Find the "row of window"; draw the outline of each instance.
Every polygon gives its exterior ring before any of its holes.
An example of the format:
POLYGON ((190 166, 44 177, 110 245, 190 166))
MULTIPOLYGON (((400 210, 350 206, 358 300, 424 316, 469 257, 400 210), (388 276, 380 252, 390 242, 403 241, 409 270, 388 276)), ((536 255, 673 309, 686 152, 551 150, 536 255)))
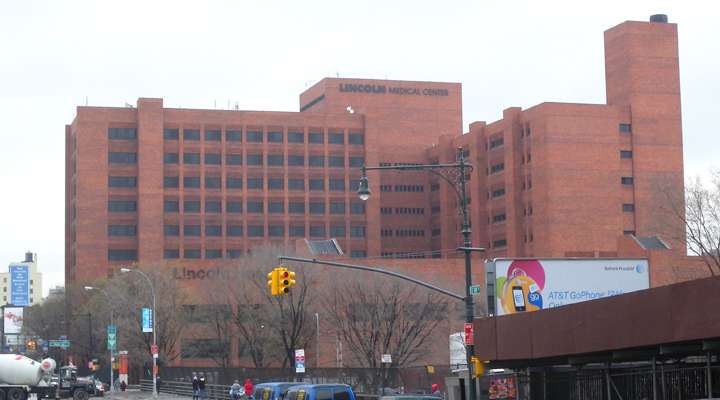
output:
MULTIPOLYGON (((227 176, 225 182, 225 188, 230 189, 243 189, 243 176, 227 176)), ((312 178, 308 180, 307 188, 311 191, 326 191, 325 178, 312 178)), ((329 178, 327 188, 331 191, 338 191, 345 192, 347 186, 344 178, 337 179, 329 178)), ((247 189, 264 189, 265 185, 265 179, 261 177, 247 177, 245 182, 247 189)), ((206 176, 204 180, 204 187, 207 189, 222 189, 222 177, 206 176)), ((277 178, 267 177, 267 188, 270 190, 285 190, 285 178, 277 178)), ((287 183, 287 189, 301 191, 306 190, 305 180, 301 178, 288 178, 287 183)), ((201 187, 201 178, 197 176, 185 176, 182 181, 184 188, 197 189, 201 187)), ((166 176, 163 180, 164 188, 179 188, 180 178, 176 176, 166 176)), ((359 180, 353 179, 349 179, 349 191, 355 191, 359 186, 359 180)))
MULTIPOLYGON (((321 215, 326 214, 326 204, 324 200, 316 201, 311 200, 306 207, 305 201, 288 201, 287 206, 288 213, 295 214, 304 214, 307 208, 308 214, 321 215)), ((137 212, 137 202, 133 200, 108 200, 108 212, 116 213, 137 212)), ((247 213, 265 213, 265 203, 261 200, 247 200, 245 209, 247 213)), ((226 200, 225 205, 225 213, 243 213, 243 202, 239 200, 226 200)), ((190 213, 199 213, 201 209, 201 200, 183 200, 183 212, 190 213)), ((221 200, 205 200, 204 209, 206 213, 223 213, 221 200)), ((346 203, 342 201, 329 201, 329 214, 344 215, 346 211, 346 203)), ((285 213, 285 201, 275 201, 269 200, 267 204, 267 213, 285 213)), ((164 213, 175 213, 180 211, 180 200, 164 200, 164 213)), ((350 202, 349 210, 350 214, 359 215, 365 214, 365 202, 350 202)))
MULTIPOLYGON (((199 224, 184 224, 181 229, 184 237, 201 237, 204 230, 204 237, 219 237, 223 235, 223 224, 205 224, 203 231, 203 226, 199 224)), ((235 224, 229 222, 225 227, 225 235, 229 237, 242 237, 244 234, 244 226, 239 222, 235 224)), ((289 237, 306 237, 306 228, 304 224, 290 224, 287 229, 289 237)), ((286 229, 283 224, 268 224, 267 231, 269 237, 284 237, 286 229)), ((247 237, 265 237, 265 225, 247 225, 247 237)), ((164 225, 164 237, 176 237, 180 236, 180 225, 164 225)), ((366 236, 366 230, 365 226, 350 226, 349 232, 351 237, 359 238, 366 236)), ((333 237, 346 237, 346 227, 343 225, 330 226, 330 235, 333 237)), ((321 225, 310 227, 309 235, 312 237, 325 237, 325 227, 321 225)))
MULTIPOLYGON (((248 143, 263 143, 264 139, 268 143, 283 143, 285 135, 283 131, 269 131, 265 133, 262 131, 249 130, 245 132, 245 141, 248 143)), ((184 141, 199 141, 201 138, 201 133, 199 129, 183 129, 182 136, 184 141)), ((345 144, 346 139, 344 133, 340 132, 328 132, 326 141, 330 144, 345 144)), ((289 131, 287 134, 287 143, 305 143, 305 132, 289 131)), ((242 142, 243 135, 241 130, 226 130, 224 139, 228 142, 242 142)), ((310 131, 307 136, 307 142, 313 144, 321 144, 325 143, 325 136, 323 132, 314 132, 310 131)), ((204 130, 204 141, 222 141, 222 130, 204 130)), ((360 133, 349 133, 347 136, 347 143, 353 145, 360 145, 364 144, 364 134, 360 133)), ((180 129, 164 129, 163 136, 165 140, 179 140, 180 134, 180 129)))
POLYGON ((408 228, 406 229, 381 229, 381 236, 386 237, 390 237, 394 236, 399 237, 425 237, 425 229, 414 229, 408 228))
MULTIPOLYGON (((307 163, 304 155, 299 155, 287 154, 287 162, 283 153, 279 154, 266 154, 264 158, 262 154, 246 154, 245 166, 294 166, 325 167, 326 165, 330 167, 359 167, 363 166, 365 162, 364 157, 358 156, 350 156, 347 160, 347 166, 344 155, 332 155, 327 157, 327 164, 326 157, 321 155, 312 155, 307 158, 307 163)), ((183 164, 190 165, 197 165, 201 164, 201 153, 184 152, 182 156, 183 164)), ((204 155, 204 165, 222 165, 222 158, 220 153, 206 153, 204 155)), ((243 161, 242 154, 226 154, 225 161, 225 165, 232 165, 243 166, 243 161)), ((180 164, 180 157, 179 153, 164 153, 164 164, 180 164)))

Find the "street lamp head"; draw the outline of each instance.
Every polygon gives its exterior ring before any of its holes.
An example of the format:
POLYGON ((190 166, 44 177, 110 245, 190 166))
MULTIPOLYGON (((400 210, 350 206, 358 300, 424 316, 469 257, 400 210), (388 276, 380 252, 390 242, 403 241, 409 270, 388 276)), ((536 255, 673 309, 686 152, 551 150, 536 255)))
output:
POLYGON ((363 201, 367 201, 369 198, 371 193, 369 189, 368 179, 366 175, 363 172, 363 175, 360 179, 358 190, 358 194, 359 198, 363 201))
POLYGON ((125 273, 131 272, 131 269, 125 267, 121 267, 120 270, 120 272, 125 273))

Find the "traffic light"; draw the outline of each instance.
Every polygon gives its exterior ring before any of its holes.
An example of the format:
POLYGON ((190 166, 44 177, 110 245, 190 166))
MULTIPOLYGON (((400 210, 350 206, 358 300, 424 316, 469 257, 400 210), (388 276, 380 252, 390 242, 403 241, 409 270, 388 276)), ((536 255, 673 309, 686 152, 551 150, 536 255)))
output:
POLYGON ((35 340, 29 339, 28 341, 27 339, 26 346, 28 351, 34 351, 38 348, 37 347, 35 340))
POLYGON ((267 283, 270 288, 272 296, 276 296, 280 295, 279 288, 279 273, 278 268, 276 268, 268 274, 267 273, 268 281, 267 283))
POLYGON ((476 378, 477 378, 481 377, 484 373, 484 366, 480 359, 475 356, 471 357, 471 366, 470 371, 472 376, 476 378))
POLYGON ((296 284, 295 277, 295 272, 290 271, 286 268, 282 267, 277 268, 279 277, 279 294, 282 295, 288 294, 290 292, 290 288, 296 284))

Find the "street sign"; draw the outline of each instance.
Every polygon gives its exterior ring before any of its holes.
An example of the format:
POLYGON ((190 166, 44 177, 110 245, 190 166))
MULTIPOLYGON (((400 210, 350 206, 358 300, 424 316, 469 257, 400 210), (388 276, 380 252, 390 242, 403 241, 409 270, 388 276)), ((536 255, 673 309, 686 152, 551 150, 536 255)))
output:
POLYGON ((465 323, 464 328, 464 341, 466 345, 472 345, 474 342, 473 338, 474 334, 473 324, 471 323, 465 323))
POLYGON ((481 286, 479 285, 474 285, 470 286, 470 291, 471 295, 477 295, 481 294, 481 286))
POLYGON ((159 349, 157 345, 156 344, 152 344, 154 345, 151 345, 151 352, 153 355, 157 355, 159 353, 159 349))
POLYGON ((153 332, 153 325, 152 314, 152 310, 148 308, 143 308, 142 311, 142 332, 144 333, 153 332))
POLYGON ((70 347, 70 341, 68 340, 49 340, 48 343, 48 347, 59 347, 65 349, 66 349, 70 347))
POLYGON ((296 373, 305 373, 305 354, 304 349, 298 349, 296 350, 295 351, 295 365, 296 373))
POLYGON ((386 364, 391 364, 392 362, 391 354, 383 354, 381 357, 381 363, 386 364))
POLYGON ((116 349, 117 342, 116 338, 117 328, 115 325, 108 325, 107 330, 107 332, 108 350, 113 351, 117 350, 116 349))

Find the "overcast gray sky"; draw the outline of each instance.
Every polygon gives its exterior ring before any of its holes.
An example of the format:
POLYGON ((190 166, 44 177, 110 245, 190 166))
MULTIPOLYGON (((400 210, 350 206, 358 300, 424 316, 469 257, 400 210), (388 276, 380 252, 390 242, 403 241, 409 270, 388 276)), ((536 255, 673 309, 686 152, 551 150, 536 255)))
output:
POLYGON ((650 14, 665 13, 679 25, 686 176, 694 176, 715 165, 720 135, 715 124, 720 90, 720 25, 718 21, 719 1, 515 1, 492 0, 459 2, 447 1, 192 1, 0 1, 0 115, 3 127, 0 151, 0 213, 0 267, 21 259, 27 249, 38 253, 40 270, 45 273, 45 289, 64 282, 64 125, 72 122, 77 104, 121 106, 142 97, 163 97, 167 107, 222 108, 237 102, 241 109, 297 111, 299 92, 325 76, 462 82, 465 127, 474 120, 499 120, 503 109, 514 105, 526 108, 543 101, 604 103, 603 31, 625 20, 647 20, 650 14))

